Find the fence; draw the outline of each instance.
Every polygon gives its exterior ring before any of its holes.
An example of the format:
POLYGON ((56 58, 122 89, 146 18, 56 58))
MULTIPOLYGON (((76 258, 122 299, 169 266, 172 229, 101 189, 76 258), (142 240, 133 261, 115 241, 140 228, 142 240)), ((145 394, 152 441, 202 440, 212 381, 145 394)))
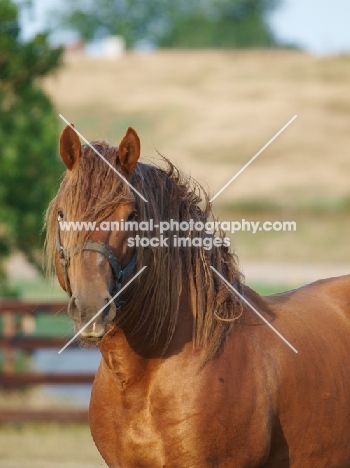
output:
MULTIPOLYGON (((72 384, 92 384, 95 375, 91 373, 42 373, 27 371, 17 371, 16 366, 16 352, 21 351, 27 355, 38 349, 60 349, 68 340, 54 336, 36 336, 36 318, 41 314, 61 314, 66 312, 67 303, 42 303, 38 304, 18 301, 0 301, 0 316, 2 332, 0 339, 0 351, 3 355, 3 363, 0 375, 0 387, 6 391, 13 389, 24 388, 32 385, 47 384, 63 385, 72 384)), ((88 412, 84 410, 25 410, 8 409, 0 411, 0 422, 41 421, 84 422, 88 421, 88 412)), ((78 346, 74 341, 71 346, 78 346)))

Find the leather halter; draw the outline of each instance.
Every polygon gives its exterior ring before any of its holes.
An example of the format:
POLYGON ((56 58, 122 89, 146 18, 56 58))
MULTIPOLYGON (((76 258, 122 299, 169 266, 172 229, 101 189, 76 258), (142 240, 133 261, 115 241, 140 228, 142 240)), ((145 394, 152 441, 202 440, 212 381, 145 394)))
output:
MULTIPOLYGON (((83 245, 81 249, 76 248, 75 254, 81 251, 95 251, 105 256, 111 266, 115 280, 115 284, 112 291, 112 297, 116 295, 120 290, 123 282, 132 272, 136 265, 136 251, 126 266, 122 269, 119 265, 111 249, 108 245, 90 240, 87 240, 83 245)), ((67 294, 72 298, 72 293, 68 273, 68 269, 70 261, 70 256, 68 251, 63 246, 61 242, 59 221, 58 220, 56 231, 56 247, 64 279, 65 286, 67 294)), ((124 302, 119 300, 119 296, 114 301, 118 309, 124 302)))

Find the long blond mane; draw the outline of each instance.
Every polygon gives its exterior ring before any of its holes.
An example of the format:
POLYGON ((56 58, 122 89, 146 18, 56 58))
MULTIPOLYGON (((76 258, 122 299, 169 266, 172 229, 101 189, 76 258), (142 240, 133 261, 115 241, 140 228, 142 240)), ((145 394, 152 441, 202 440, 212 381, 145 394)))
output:
MULTIPOLYGON (((239 270, 236 256, 225 247, 214 247, 209 250, 199 247, 177 248, 170 242, 168 247, 137 248, 137 271, 147 264, 147 270, 125 291, 125 304, 122 308, 119 320, 122 326, 123 321, 132 320, 136 325, 135 330, 144 327, 147 331, 145 341, 152 347, 156 344, 164 326, 168 326, 168 344, 173 334, 178 320, 180 291, 187 287, 193 319, 193 345, 205 349, 206 360, 212 358, 224 342, 236 319, 241 315, 242 306, 239 300, 210 269, 212 265, 230 282, 240 289, 243 279, 239 270)), ((52 268, 56 251, 56 240, 57 214, 59 209, 64 210, 66 219, 78 221, 91 220, 100 222, 112 214, 117 205, 135 199, 139 222, 153 219, 155 224, 172 219, 180 221, 207 221, 214 218, 206 191, 193 179, 184 176, 174 165, 164 158, 166 169, 138 162, 132 173, 131 184, 149 200, 145 204, 142 199, 133 193, 130 189, 105 162, 100 159, 88 146, 84 146, 79 164, 62 182, 56 197, 52 200, 46 215, 46 254, 48 269, 52 268)), ((117 158, 117 148, 102 141, 91 142, 106 159, 120 170, 117 158)), ((89 236, 90 231, 70 231, 65 238, 65 247, 69 249, 84 242, 89 236)), ((209 235, 202 230, 180 235, 202 238, 209 235)), ((160 237, 159 227, 150 234, 139 232, 141 236, 160 237)), ((219 237, 223 238, 223 232, 218 232, 219 237)))

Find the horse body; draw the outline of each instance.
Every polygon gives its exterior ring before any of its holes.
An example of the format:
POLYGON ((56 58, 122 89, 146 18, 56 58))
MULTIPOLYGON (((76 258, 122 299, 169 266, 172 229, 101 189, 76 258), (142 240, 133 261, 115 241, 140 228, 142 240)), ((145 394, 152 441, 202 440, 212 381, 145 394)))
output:
MULTIPOLYGON (((206 364, 202 370, 198 368, 199 357, 187 343, 179 353, 164 359, 133 361, 133 351, 129 346, 122 331, 112 328, 101 341, 102 360, 95 380, 90 407, 90 421, 93 438, 110 467, 221 467, 326 468, 347 467, 350 463, 350 397, 350 351, 348 346, 350 334, 350 276, 315 283, 297 290, 264 298, 247 288, 245 297, 261 311, 275 314, 274 325, 292 341, 299 351, 297 356, 247 309, 245 313, 246 322, 233 330, 220 356, 206 364), (116 352, 120 360, 113 358, 116 352)), ((178 329, 177 333, 186 335, 186 330, 178 329)))
MULTIPOLYGON (((100 141, 92 143, 104 157, 104 162, 87 147, 81 147, 79 139, 71 127, 65 127, 60 140, 61 156, 68 171, 47 214, 47 252, 56 269, 58 280, 70 297, 68 312, 82 341, 98 344, 103 356, 93 385, 89 414, 91 431, 97 447, 109 468, 348 468, 350 464, 350 276, 328 279, 289 292, 263 297, 244 285, 234 255, 223 245, 207 250, 201 247, 178 248, 166 247, 131 248, 128 243, 129 232, 102 229, 89 232, 62 232, 58 223, 62 220, 116 221, 153 218, 158 226, 161 220, 204 221, 210 216, 209 204, 203 209, 199 207, 200 197, 195 193, 197 185, 182 180, 179 172, 169 163, 169 171, 139 163, 140 143, 135 131, 129 128, 118 149, 100 141), (225 278, 299 351, 297 355, 210 269, 211 265, 225 278), (105 160, 148 197, 148 203, 142 202, 107 164, 105 160), (145 272, 138 276, 114 303, 110 300, 131 275, 145 266, 145 272), (103 312, 93 317, 104 306, 103 312)), ((177 235, 212 241, 210 235, 190 229, 177 235)))
MULTIPOLYGON (((200 356, 193 352, 191 343, 185 344, 178 354, 144 361, 135 366, 132 349, 127 346, 123 350, 124 334, 120 331, 115 332, 122 335, 117 339, 112 330, 105 335, 100 345, 103 358, 94 383, 90 407, 90 424, 93 438, 110 467, 164 467, 257 466, 267 452, 269 435, 265 427, 268 408, 265 389, 259 396, 262 404, 256 409, 255 391, 251 392, 248 386, 253 385, 255 389, 261 387, 260 374, 249 381, 244 378, 233 382, 230 373, 235 371, 235 366, 223 356, 219 361, 210 362, 200 371, 198 364, 200 356), (246 447, 251 453, 248 458, 244 450, 235 453, 235 447, 246 447), (111 442, 102 448, 107 433, 112 435, 111 442), (241 420, 249 420, 252 427, 241 427, 241 420), (113 420, 110 412, 113 407, 114 415, 113 420), (116 352, 120 359, 115 359, 116 352)), ((243 353, 237 361, 245 360, 243 353)), ((242 374, 250 371, 247 367, 242 374)), ((239 351, 244 352, 245 346, 239 351)))

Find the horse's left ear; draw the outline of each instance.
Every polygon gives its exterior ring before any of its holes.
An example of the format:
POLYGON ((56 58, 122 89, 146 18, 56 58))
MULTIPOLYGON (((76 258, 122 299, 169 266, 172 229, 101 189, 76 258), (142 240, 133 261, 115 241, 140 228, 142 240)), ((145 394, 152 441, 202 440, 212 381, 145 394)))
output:
POLYGON ((125 135, 120 143, 118 150, 120 165, 125 169, 127 173, 131 172, 135 166, 140 156, 140 140, 136 132, 133 128, 129 127, 125 135))

